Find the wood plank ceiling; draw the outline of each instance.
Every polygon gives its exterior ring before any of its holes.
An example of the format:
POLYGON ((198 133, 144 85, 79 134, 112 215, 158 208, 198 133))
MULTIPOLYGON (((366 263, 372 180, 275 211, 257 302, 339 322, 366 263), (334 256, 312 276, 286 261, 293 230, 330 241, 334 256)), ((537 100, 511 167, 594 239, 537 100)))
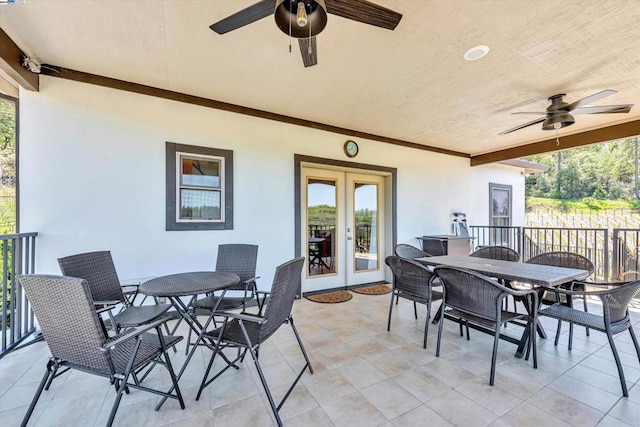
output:
POLYGON ((214 33, 207 26, 256 2, 252 0, 183 1, 169 0, 102 1, 28 0, 24 5, 0 5, 0 26, 23 51, 49 64, 99 76, 257 111, 330 128, 346 134, 411 145, 470 156, 474 165, 544 150, 555 150, 593 142, 604 135, 640 134, 640 0, 573 1, 569 0, 437 1, 419 0, 374 0, 378 4, 404 14, 395 32, 330 15, 326 29, 317 37, 318 65, 305 69, 295 43, 290 54, 288 37, 277 28, 271 16, 222 36, 214 33), (555 134, 536 125, 500 137, 497 133, 537 117, 510 115, 516 111, 545 111, 548 96, 565 92, 567 103, 608 88, 619 92, 595 104, 636 104, 629 114, 576 115, 576 124, 559 131, 561 145, 554 145, 555 134), (473 62, 463 60, 464 52, 476 45, 490 46, 488 56, 473 62), (609 132, 587 133, 605 127, 609 132))

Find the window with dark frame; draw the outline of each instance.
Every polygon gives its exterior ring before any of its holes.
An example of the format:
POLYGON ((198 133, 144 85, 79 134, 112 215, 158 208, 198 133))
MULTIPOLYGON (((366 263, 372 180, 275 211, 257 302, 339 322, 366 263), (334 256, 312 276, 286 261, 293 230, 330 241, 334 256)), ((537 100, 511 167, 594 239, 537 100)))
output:
POLYGON ((184 145, 166 142, 166 231, 195 230, 224 230, 233 229, 233 151, 204 147, 184 145))

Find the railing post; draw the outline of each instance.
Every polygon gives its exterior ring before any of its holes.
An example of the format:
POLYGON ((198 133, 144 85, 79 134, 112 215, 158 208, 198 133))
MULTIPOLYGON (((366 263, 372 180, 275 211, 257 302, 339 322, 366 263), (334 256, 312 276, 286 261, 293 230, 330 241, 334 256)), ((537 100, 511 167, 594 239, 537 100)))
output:
MULTIPOLYGON (((609 255, 609 230, 605 228, 604 233, 604 251, 603 249, 604 255, 604 278, 605 282, 609 282, 609 266, 610 262, 609 255)), ((597 241, 594 237, 594 240, 596 240, 596 244, 597 246, 597 241)))

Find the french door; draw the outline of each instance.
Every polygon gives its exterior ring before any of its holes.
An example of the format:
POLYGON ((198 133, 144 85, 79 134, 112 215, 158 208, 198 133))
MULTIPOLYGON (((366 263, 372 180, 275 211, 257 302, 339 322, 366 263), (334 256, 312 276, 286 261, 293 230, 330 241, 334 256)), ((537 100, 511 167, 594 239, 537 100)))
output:
POLYGON ((385 233, 384 227, 385 221, 385 195, 384 176, 308 167, 303 167, 301 172, 302 234, 302 244, 307 258, 302 287, 302 292, 308 292, 381 281, 385 279, 384 263, 385 233))

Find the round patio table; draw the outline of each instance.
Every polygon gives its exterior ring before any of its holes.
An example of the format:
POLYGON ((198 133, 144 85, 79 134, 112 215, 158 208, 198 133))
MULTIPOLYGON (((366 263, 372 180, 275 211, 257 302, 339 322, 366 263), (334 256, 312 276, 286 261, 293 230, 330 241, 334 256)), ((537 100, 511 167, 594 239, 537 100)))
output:
MULTIPOLYGON (((141 284, 138 289, 139 293, 154 297, 167 297, 178 313, 199 338, 205 328, 197 319, 195 314, 190 313, 189 306, 192 300, 199 294, 209 293, 217 291, 223 291, 221 298, 228 287, 237 284, 240 280, 239 276, 233 273, 223 272, 203 271, 199 272, 188 272, 156 277, 141 284), (189 303, 184 302, 180 297, 191 297, 189 303)), ((179 380, 194 352, 191 352, 185 361, 177 376, 179 380)), ((171 333, 175 333, 178 326, 178 322, 171 333)))
MULTIPOLYGON (((203 332, 204 327, 197 319, 195 314, 190 313, 189 307, 192 301, 197 295, 219 291, 223 292, 222 297, 228 287, 237 284, 240 280, 239 276, 233 273, 223 272, 202 271, 200 272, 189 272, 167 275, 154 278, 143 283, 139 286, 138 291, 146 295, 156 297, 167 297, 178 313, 198 336, 203 332), (191 297, 187 304, 180 297, 191 297)), ((175 333, 179 323, 173 329, 172 334, 175 333)))

